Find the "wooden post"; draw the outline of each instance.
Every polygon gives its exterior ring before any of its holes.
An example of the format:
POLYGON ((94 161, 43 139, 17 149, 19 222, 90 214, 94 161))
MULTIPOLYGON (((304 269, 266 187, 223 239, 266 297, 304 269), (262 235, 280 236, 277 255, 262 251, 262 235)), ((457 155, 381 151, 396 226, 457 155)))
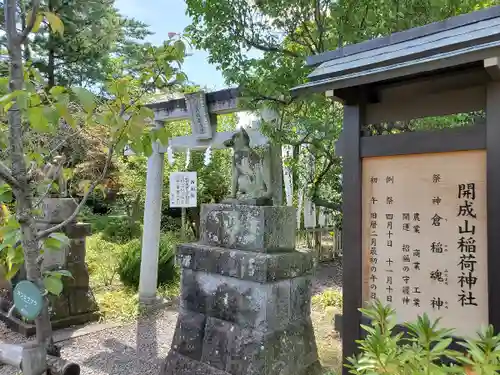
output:
MULTIPOLYGON (((342 344, 344 361, 357 352, 357 345, 355 341, 360 338, 360 326, 361 316, 358 310, 362 305, 362 228, 361 224, 362 196, 362 167, 360 155, 360 139, 361 129, 364 122, 365 103, 353 105, 345 105, 344 109, 343 142, 344 140, 343 169, 343 245, 344 250, 343 255, 343 314, 342 321, 343 325, 342 344)), ((344 366, 342 374, 346 375, 350 372, 344 366)))
POLYGON ((185 242, 186 240, 186 209, 187 208, 183 207, 181 209, 181 238, 182 242, 185 242))
POLYGON ((500 161, 500 82, 496 81, 488 84, 487 89, 486 114, 487 114, 486 135, 486 142, 487 164, 486 170, 487 198, 487 228, 488 250, 488 279, 489 291, 488 295, 489 311, 489 323, 493 325, 497 334, 500 330, 500 293, 494 292, 494 288, 500 286, 500 230, 500 161))

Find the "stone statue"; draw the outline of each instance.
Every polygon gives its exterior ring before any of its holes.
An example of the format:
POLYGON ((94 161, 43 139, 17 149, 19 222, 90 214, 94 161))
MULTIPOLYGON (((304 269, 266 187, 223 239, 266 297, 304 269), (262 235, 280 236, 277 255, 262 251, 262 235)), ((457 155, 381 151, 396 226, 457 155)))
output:
POLYGON ((66 161, 66 157, 63 155, 56 155, 51 162, 47 162, 42 171, 43 177, 45 181, 54 181, 58 184, 60 197, 68 197, 67 186, 67 181, 64 176, 63 166, 66 161))
POLYGON ((234 152, 232 164, 232 188, 230 201, 241 203, 260 205, 272 205, 272 195, 270 169, 267 164, 265 159, 258 155, 255 151, 250 148, 250 139, 248 134, 243 128, 233 135, 231 139, 223 143, 227 147, 232 147, 234 152))

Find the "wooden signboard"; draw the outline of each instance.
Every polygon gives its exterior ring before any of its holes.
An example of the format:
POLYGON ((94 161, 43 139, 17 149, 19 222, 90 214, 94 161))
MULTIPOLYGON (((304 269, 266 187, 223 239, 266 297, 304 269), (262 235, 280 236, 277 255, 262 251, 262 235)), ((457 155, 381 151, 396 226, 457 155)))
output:
POLYGON ((482 324, 488 324, 487 217, 486 206, 486 152, 482 150, 444 153, 363 158, 362 165, 363 296, 365 301, 378 299, 394 308, 399 323, 416 320, 417 316, 426 313, 432 318, 442 317, 441 327, 454 328, 457 336, 473 336, 482 324))

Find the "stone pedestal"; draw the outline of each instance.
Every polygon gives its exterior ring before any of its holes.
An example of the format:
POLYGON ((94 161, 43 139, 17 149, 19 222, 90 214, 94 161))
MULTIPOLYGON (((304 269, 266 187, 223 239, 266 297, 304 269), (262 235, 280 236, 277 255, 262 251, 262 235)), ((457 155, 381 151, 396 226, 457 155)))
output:
MULTIPOLYGON (((74 221, 67 225, 61 230, 69 239, 69 245, 64 247, 57 251, 44 252, 42 270, 51 270, 64 269, 71 272, 73 278, 63 277, 64 287, 62 294, 58 296, 49 295, 52 326, 56 329, 82 324, 99 319, 97 303, 89 286, 89 275, 85 259, 85 238, 91 234, 91 225, 74 221)), ((75 200, 67 198, 46 198, 42 204, 42 214, 37 220, 37 230, 43 230, 58 224, 71 215, 76 207, 75 200)), ((0 310, 0 317, 10 328, 27 336, 35 334, 35 325, 22 320, 19 315, 7 318, 5 312, 0 310)), ((24 274, 19 274, 16 280, 24 279, 24 274)))
POLYGON ((180 312, 170 352, 162 369, 162 375, 307 375, 316 373, 319 368, 316 345, 310 315, 311 284, 313 261, 311 255, 295 251, 295 209, 291 207, 267 207, 224 205, 203 205, 201 216, 201 242, 178 246, 178 259, 182 269, 181 301, 180 312))

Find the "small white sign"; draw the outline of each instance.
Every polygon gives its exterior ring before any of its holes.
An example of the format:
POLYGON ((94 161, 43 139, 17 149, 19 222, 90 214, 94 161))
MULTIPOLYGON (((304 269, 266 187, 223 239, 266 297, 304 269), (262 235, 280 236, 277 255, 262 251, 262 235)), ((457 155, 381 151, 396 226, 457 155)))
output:
POLYGON ((170 207, 197 207, 197 172, 172 172, 170 175, 170 207))

